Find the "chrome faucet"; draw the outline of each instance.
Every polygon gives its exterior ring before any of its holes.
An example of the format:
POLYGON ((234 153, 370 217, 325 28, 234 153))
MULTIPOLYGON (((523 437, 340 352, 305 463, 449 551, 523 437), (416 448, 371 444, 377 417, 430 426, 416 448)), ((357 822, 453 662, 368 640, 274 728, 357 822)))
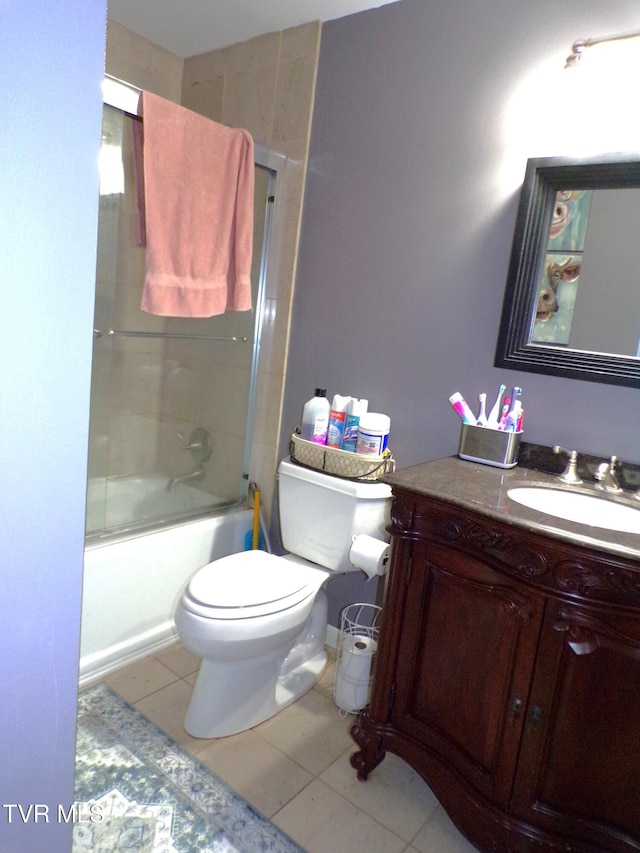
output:
POLYGON ((189 436, 188 440, 185 444, 184 434, 179 430, 178 437, 182 443, 181 449, 190 451, 195 461, 199 463, 204 463, 210 458, 212 451, 212 445, 209 433, 204 428, 198 427, 193 430, 189 436))
POLYGON ((170 479, 167 486, 167 491, 173 492, 179 483, 201 481, 205 475, 205 469, 203 465, 199 465, 195 470, 186 474, 177 476, 170 479))
POLYGON ((610 493, 620 493, 623 491, 619 483, 617 475, 615 471, 617 460, 616 456, 611 456, 609 462, 604 462, 600 463, 595 474, 597 482, 595 488, 610 493))
POLYGON ((553 447, 553 453, 564 453, 568 455, 568 462, 566 467, 562 474, 558 475, 558 479, 565 483, 577 485, 583 482, 578 475, 577 470, 578 453, 574 450, 568 450, 555 444, 553 447))
POLYGON ((198 427, 192 431, 186 443, 183 432, 178 432, 178 436, 181 442, 181 450, 186 451, 190 451, 195 463, 198 463, 196 468, 192 471, 186 474, 177 476, 170 479, 167 485, 167 491, 172 492, 179 483, 201 481, 205 476, 205 469, 203 463, 207 461, 211 456, 212 450, 210 435, 205 429, 198 427))

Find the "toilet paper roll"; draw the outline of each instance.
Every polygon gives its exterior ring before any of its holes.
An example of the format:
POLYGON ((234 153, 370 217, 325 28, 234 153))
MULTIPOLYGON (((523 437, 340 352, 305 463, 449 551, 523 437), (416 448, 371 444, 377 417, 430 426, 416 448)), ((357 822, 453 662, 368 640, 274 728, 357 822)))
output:
POLYGON ((361 534, 353 537, 352 544, 349 553, 349 559, 352 564, 363 571, 369 579, 385 573, 389 557, 390 547, 388 543, 365 534, 361 534))
POLYGON ((343 636, 340 654, 337 663, 334 696, 334 702, 344 711, 352 713, 365 707, 369 699, 370 679, 372 659, 377 647, 376 641, 366 635, 355 634, 343 636))

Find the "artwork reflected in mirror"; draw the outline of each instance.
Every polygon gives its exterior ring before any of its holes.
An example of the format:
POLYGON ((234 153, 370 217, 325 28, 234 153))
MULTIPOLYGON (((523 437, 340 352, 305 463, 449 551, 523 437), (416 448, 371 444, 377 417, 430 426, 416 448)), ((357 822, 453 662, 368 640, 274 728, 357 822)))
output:
POLYGON ((532 341, 542 343, 568 344, 576 298, 586 234, 591 192, 583 190, 560 190, 556 193, 542 279, 539 290, 532 341))
POLYGON ((590 160, 570 160, 566 158, 533 159, 528 162, 519 205, 496 354, 496 366, 625 385, 640 384, 640 155, 608 155, 590 160))

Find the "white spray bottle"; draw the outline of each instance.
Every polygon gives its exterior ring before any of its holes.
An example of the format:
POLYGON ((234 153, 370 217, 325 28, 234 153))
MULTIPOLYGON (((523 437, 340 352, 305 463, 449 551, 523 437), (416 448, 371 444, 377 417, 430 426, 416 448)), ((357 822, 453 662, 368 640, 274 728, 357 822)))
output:
POLYGON ((340 448, 342 447, 345 428, 345 424, 348 406, 352 397, 335 394, 330 408, 329 419, 329 423, 327 437, 327 445, 334 448, 340 448))

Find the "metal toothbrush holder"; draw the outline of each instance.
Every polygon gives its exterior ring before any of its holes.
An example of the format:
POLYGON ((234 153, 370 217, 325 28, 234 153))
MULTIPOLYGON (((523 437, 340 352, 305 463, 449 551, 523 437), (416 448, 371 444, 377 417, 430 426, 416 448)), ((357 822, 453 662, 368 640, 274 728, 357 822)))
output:
POLYGON ((522 432, 508 432, 462 423, 461 428, 458 456, 463 459, 502 468, 511 468, 517 466, 519 448, 522 432))

